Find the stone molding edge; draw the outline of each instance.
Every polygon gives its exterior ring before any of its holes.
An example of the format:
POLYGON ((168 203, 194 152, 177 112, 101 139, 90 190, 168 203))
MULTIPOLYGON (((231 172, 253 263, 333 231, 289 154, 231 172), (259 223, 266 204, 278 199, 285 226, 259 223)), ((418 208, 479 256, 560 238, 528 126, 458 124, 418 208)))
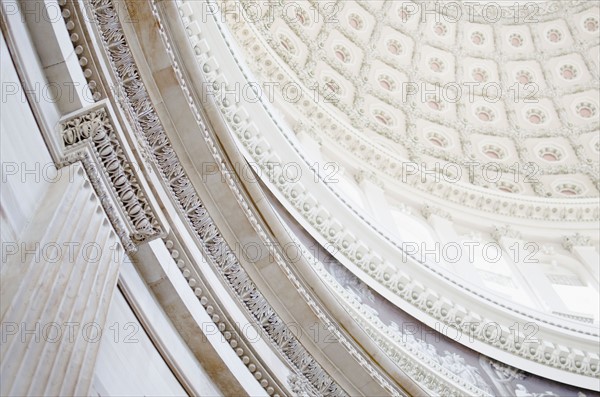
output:
POLYGON ((57 2, 60 8, 63 19, 73 45, 73 50, 76 55, 84 76, 86 79, 88 87, 91 91, 93 100, 96 102, 107 97, 105 88, 99 78, 100 73, 94 57, 87 44, 88 37, 87 31, 84 27, 85 24, 81 21, 82 16, 78 11, 76 4, 78 0, 58 0, 57 2))
MULTIPOLYGON (((455 204, 475 210, 511 218, 530 219, 558 222, 597 222, 600 218, 600 210, 594 205, 597 201, 588 198, 564 200, 558 199, 544 199, 540 197, 501 194, 473 185, 449 183, 443 178, 436 182, 436 178, 427 178, 423 184, 420 173, 407 175, 403 174, 401 165, 403 160, 370 142, 351 128, 343 127, 346 123, 327 109, 327 107, 320 104, 317 110, 331 118, 329 122, 316 125, 304 126, 310 129, 324 132, 327 138, 337 142, 351 154, 365 163, 374 170, 385 169, 386 185, 395 187, 394 192, 403 190, 398 180, 406 180, 407 185, 423 194, 431 195, 436 198, 451 201, 455 204), (328 127, 335 126, 335 131, 328 127)), ((299 83, 289 70, 289 66, 281 61, 257 33, 253 38, 258 41, 272 64, 279 64, 279 71, 285 71, 288 76, 277 80, 279 93, 289 81, 293 81, 295 87, 301 87, 304 98, 312 95, 305 87, 304 81, 299 83)), ((234 31, 237 35, 242 27, 257 32, 256 28, 241 18, 241 26, 234 31)), ((307 113, 316 113, 317 106, 306 110, 307 113)), ((263 75, 262 71, 252 70, 263 75)), ((263 56, 261 64, 266 61, 263 56)))
POLYGON ((137 118, 136 133, 141 135, 153 157, 152 161, 161 172, 161 176, 184 219, 204 244, 205 251, 214 263, 218 265, 222 275, 228 280, 230 286, 238 296, 244 292, 250 299, 243 306, 252 314, 261 328, 265 330, 277 348, 296 369, 299 375, 308 381, 319 395, 338 396, 346 396, 345 392, 339 387, 302 346, 269 305, 249 278, 221 236, 201 202, 171 146, 150 99, 129 48, 118 16, 111 0, 91 0, 90 5, 105 52, 111 64, 111 68, 124 94, 124 103, 137 118), (235 276, 240 277, 236 282, 235 276))
POLYGON ((76 161, 81 161, 109 219, 127 251, 132 252, 136 251, 136 246, 164 235, 164 228, 160 223, 125 153, 123 141, 119 138, 106 102, 103 101, 62 118, 59 124, 59 128, 64 154, 58 165, 61 168, 76 161))
MULTIPOLYGON (((227 315, 226 311, 218 301, 210 286, 199 271, 200 267, 190 257, 180 243, 175 235, 170 235, 163 239, 164 244, 187 283, 213 322, 216 328, 242 362, 253 375, 268 394, 276 397, 285 395, 284 388, 277 382, 275 377, 265 365, 246 339, 244 333, 237 329, 227 315)), ((316 391, 310 386, 313 391, 312 395, 316 395, 316 391)))
MULTIPOLYGON (((359 242, 340 241, 344 237, 339 222, 321 216, 328 216, 327 211, 309 195, 301 184, 291 185, 278 178, 265 163, 276 162, 277 158, 272 147, 250 123, 243 125, 244 118, 249 118, 248 113, 242 106, 236 107, 229 103, 215 100, 229 125, 250 159, 256 162, 269 177, 266 182, 272 185, 317 232, 328 242, 334 244, 345 257, 383 286, 418 310, 448 325, 473 335, 482 343, 519 357, 561 370, 588 377, 594 377, 599 372, 597 354, 590 352, 584 352, 555 343, 543 341, 536 346, 526 346, 511 338, 507 327, 503 327, 503 337, 494 339, 494 344, 488 343, 489 335, 484 335, 484 324, 492 321, 445 299, 441 299, 440 295, 405 275, 394 277, 387 273, 383 260, 373 253, 368 252, 368 248, 359 242), (340 226, 331 237, 326 233, 329 225, 340 226), (470 319, 480 324, 473 330, 465 323, 470 319)), ((206 41, 192 29, 188 29, 195 42, 190 43, 197 51, 198 57, 201 62, 205 80, 212 82, 219 78, 219 83, 224 80, 211 65, 218 65, 216 59, 208 54, 209 50, 206 41)), ((561 327, 560 323, 550 323, 550 325, 561 327)), ((529 315, 528 318, 547 322, 529 315)), ((240 61, 232 54, 239 66, 240 61)), ((281 129, 280 125, 274 120, 272 121, 281 129)), ((217 26, 221 29, 220 24, 216 21, 217 26)))

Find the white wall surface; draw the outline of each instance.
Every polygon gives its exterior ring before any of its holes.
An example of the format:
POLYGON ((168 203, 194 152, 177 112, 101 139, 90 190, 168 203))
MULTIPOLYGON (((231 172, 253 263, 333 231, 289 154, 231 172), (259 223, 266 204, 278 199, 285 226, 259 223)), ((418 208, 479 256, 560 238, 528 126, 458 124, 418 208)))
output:
POLYGON ((0 92, 0 177, 1 181, 0 198, 0 210, 1 234, 3 242, 17 241, 39 204, 50 183, 56 179, 56 171, 39 129, 35 120, 9 53, 4 37, 2 35, 0 58, 0 74, 2 86, 0 92))
POLYGON ((150 340, 121 292, 117 291, 114 296, 109 312, 107 324, 103 331, 100 349, 96 365, 96 371, 90 395, 98 396, 186 396, 187 394, 150 340))

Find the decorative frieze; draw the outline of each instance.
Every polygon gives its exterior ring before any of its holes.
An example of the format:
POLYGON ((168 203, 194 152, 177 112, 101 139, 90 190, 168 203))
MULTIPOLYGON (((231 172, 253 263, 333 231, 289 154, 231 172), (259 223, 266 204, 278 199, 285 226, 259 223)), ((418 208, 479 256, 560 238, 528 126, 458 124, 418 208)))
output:
POLYGON ((252 349, 248 347, 248 342, 245 338, 245 329, 240 329, 239 325, 237 326, 227 317, 226 313, 212 293, 210 288, 204 280, 202 275, 197 272, 197 268, 191 265, 185 255, 183 248, 175 241, 168 239, 164 240, 165 245, 183 276, 199 301, 213 321, 216 328, 242 361, 264 389, 269 396, 279 397, 284 395, 282 388, 276 383, 268 368, 260 359, 252 349))
POLYGON ((288 382, 294 395, 298 397, 318 397, 319 395, 310 384, 306 380, 304 377, 295 374, 291 374, 288 378, 288 382))
POLYGON ((220 233, 187 176, 175 153, 161 124, 139 72, 123 31, 115 7, 111 0, 91 0, 91 6, 105 49, 130 109, 138 125, 137 133, 143 137, 164 180, 184 217, 203 243, 203 248, 209 260, 213 263, 261 328, 265 331, 275 346, 320 394, 331 396, 345 396, 345 393, 299 342, 257 289, 220 233))

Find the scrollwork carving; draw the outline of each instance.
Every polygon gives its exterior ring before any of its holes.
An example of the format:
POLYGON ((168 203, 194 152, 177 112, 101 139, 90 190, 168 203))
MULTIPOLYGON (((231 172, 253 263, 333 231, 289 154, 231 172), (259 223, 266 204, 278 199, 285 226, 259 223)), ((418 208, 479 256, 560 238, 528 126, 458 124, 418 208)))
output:
POLYGON ((116 198, 116 203, 121 209, 129 226, 132 241, 138 244, 157 237, 163 232, 132 167, 123 150, 107 111, 104 107, 95 108, 87 112, 62 121, 60 125, 65 152, 69 154, 82 149, 85 145, 89 145, 93 154, 93 159, 89 156, 84 157, 84 163, 96 160, 100 167, 93 168, 104 174, 116 198))

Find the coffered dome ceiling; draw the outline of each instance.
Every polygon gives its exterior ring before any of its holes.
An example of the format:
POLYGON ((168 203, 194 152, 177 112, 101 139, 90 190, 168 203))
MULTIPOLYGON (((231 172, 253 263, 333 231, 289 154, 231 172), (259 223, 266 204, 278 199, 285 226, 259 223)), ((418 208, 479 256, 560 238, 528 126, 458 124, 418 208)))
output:
POLYGON ((495 195, 535 196, 570 199, 599 196, 599 135, 599 10, 595 2, 575 1, 528 2, 517 8, 514 1, 500 7, 495 3, 394 1, 301 2, 279 3, 269 10, 255 7, 254 3, 225 3, 223 7, 235 12, 223 14, 247 56, 248 63, 265 88, 274 93, 273 101, 296 131, 304 131, 319 141, 326 141, 354 154, 381 177, 405 182, 414 167, 439 171, 436 182, 486 190, 495 195))

